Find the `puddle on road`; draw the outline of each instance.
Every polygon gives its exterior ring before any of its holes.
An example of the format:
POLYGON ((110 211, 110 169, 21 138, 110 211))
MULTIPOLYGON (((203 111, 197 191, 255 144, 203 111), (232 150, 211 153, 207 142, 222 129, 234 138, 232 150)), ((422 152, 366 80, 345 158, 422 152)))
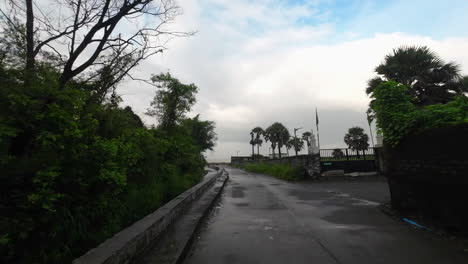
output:
POLYGON ((336 197, 342 198, 346 198, 351 201, 351 205, 364 206, 378 206, 380 203, 368 200, 357 198, 352 196, 348 194, 330 190, 327 191, 327 192, 334 195, 336 197))
POLYGON ((240 186, 234 186, 232 189, 231 197, 234 198, 244 198, 245 196, 244 190, 247 188, 240 186))
POLYGON ((307 190, 291 189, 288 194, 291 196, 298 197, 296 198, 303 201, 318 200, 323 200, 329 197, 326 193, 308 190, 307 190))
POLYGON ((234 205, 240 207, 244 207, 249 206, 250 203, 234 203, 234 205))

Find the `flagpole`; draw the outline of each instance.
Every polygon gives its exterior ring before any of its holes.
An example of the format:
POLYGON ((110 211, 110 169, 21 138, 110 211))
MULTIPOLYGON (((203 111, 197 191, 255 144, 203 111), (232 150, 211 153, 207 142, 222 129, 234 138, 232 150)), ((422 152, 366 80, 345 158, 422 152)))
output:
POLYGON ((318 144, 319 154, 320 152, 320 143, 319 128, 319 122, 317 108, 316 109, 316 121, 317 137, 318 144))

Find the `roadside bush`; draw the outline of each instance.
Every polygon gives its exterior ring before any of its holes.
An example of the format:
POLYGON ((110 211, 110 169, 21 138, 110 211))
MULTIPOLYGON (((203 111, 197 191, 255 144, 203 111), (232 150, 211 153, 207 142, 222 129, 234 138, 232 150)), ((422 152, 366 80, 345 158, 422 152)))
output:
POLYGON ((381 131, 385 137, 385 141, 391 145, 396 147, 402 138, 409 134, 416 134, 428 129, 464 123, 468 123, 468 97, 464 96, 457 96, 454 100, 444 104, 438 104, 430 105, 418 108, 412 103, 412 99, 408 92, 408 87, 393 81, 389 81, 381 84, 375 89, 372 96, 374 99, 370 107, 375 111, 377 119, 377 126, 381 131))
POLYGON ((255 163, 251 163, 241 167, 247 171, 258 173, 266 174, 277 178, 289 181, 297 181, 305 179, 305 172, 303 168, 299 167, 292 166, 287 164, 275 164, 255 163))
POLYGON ((130 107, 122 108, 118 106, 118 100, 106 100, 102 102, 95 102, 89 88, 90 83, 73 82, 63 89, 59 89, 56 69, 38 63, 37 79, 31 88, 25 88, 18 72, 0 65, 0 126, 0 249, 0 263, 67 263, 94 247, 117 232, 153 211, 169 200, 200 181, 204 172, 205 161, 201 152, 214 145, 214 126, 212 122, 195 119, 179 123, 170 133, 159 128, 146 128, 130 107))

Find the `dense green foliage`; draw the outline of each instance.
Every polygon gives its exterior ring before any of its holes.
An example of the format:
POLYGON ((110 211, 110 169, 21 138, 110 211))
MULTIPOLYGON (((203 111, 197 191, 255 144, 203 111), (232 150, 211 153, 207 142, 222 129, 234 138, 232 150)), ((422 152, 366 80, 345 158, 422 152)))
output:
MULTIPOLYGON (((161 27, 179 14, 177 5, 172 1, 65 1, 59 1, 52 7, 60 11, 56 17, 54 12, 44 12, 33 1, 29 0, 21 4, 11 1, 11 5, 2 5, 0 25, 0 212, 0 263, 69 263, 73 259, 152 211, 199 181, 203 175, 206 162, 202 154, 205 150, 213 148, 216 138, 213 122, 185 116, 195 102, 196 86, 183 84, 168 74, 157 75, 152 79, 158 88, 150 113, 159 118, 159 127, 148 129, 130 107, 120 108, 121 99, 116 92, 117 86, 124 78, 131 77, 131 70, 143 60, 162 51, 163 35, 172 35, 170 30, 161 27), (121 20, 136 26, 131 28, 119 26, 121 20), (144 16, 145 23, 136 23, 144 16)), ((177 31, 178 36, 188 35, 177 31)))
POLYGON ((247 171, 258 173, 266 174, 277 178, 289 181, 296 181, 305 179, 306 175, 304 169, 300 167, 295 167, 288 164, 277 164, 255 163, 251 163, 241 167, 247 171))
POLYGON ((22 81, 22 69, 0 63, 0 204, 0 259, 2 263, 66 263, 147 214, 200 180, 204 172, 205 161, 201 153, 213 147, 215 138, 213 123, 196 118, 179 118, 170 133, 161 127, 150 129, 144 127, 140 119, 129 107, 123 108, 118 106, 118 96, 113 93, 100 102, 93 99, 93 92, 98 84, 75 80, 61 89, 58 80, 58 71, 48 64, 37 62, 34 84, 27 88, 22 81))
POLYGON ((404 136, 413 133, 417 133, 427 129, 468 122, 468 98, 462 95, 445 104, 434 104, 419 108, 414 105, 412 96, 408 92, 408 87, 402 84, 393 81, 389 81, 381 84, 375 89, 372 95, 373 99, 372 107, 376 114, 377 120, 377 126, 383 134, 386 142, 392 145, 397 145, 404 136))

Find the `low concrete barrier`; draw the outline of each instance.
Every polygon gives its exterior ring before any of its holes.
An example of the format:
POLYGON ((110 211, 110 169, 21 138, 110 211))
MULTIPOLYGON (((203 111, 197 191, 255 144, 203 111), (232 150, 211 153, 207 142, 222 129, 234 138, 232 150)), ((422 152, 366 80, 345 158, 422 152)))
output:
POLYGON ((82 256, 76 259, 71 263, 75 264, 125 264, 129 263, 140 254, 172 224, 178 216, 180 216, 189 205, 202 194, 206 189, 210 187, 223 172, 223 169, 216 172, 209 172, 203 181, 181 194, 163 206, 127 228, 121 231, 105 241, 96 248, 92 249, 82 256))

